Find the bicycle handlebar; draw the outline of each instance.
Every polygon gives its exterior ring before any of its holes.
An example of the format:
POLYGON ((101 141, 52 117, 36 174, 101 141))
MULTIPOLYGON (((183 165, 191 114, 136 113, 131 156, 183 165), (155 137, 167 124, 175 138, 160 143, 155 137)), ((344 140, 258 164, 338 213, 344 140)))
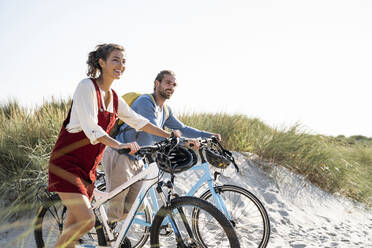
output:
POLYGON ((213 136, 214 137, 208 138, 200 138, 198 139, 201 145, 201 149, 206 148, 204 149, 208 149, 208 145, 212 143, 217 145, 220 149, 222 152, 222 156, 228 160, 232 162, 235 168, 238 173, 241 171, 236 163, 234 158, 231 152, 223 147, 219 141, 218 138, 213 136))
MULTIPOLYGON (((154 145, 143 146, 135 153, 139 155, 144 155, 151 154, 155 152, 165 150, 165 149, 174 147, 180 142, 180 138, 176 137, 173 137, 169 138, 154 144, 154 145)), ((130 152, 130 150, 129 148, 125 148, 123 149, 118 149, 119 154, 126 154, 130 152)))
MULTIPOLYGON (((150 155, 154 153, 159 151, 163 151, 168 148, 171 149, 179 144, 180 140, 184 140, 182 139, 184 138, 172 137, 170 138, 169 138, 154 144, 155 145, 143 146, 142 146, 136 154, 142 156, 150 155)), ((200 141, 201 149, 208 149, 208 145, 212 144, 216 144, 222 152, 221 156, 222 156, 226 159, 232 162, 237 172, 239 173, 240 169, 236 163, 231 151, 225 149, 218 140, 217 137, 212 137, 210 138, 198 138, 199 143, 200 141)), ((119 154, 126 154, 130 152, 130 148, 125 148, 123 149, 118 149, 119 154)))

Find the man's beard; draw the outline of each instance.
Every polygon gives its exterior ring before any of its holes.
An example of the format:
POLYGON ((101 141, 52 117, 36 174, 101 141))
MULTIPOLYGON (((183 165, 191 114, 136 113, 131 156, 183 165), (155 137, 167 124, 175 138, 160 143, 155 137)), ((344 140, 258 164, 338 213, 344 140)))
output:
POLYGON ((162 98, 167 99, 169 99, 170 98, 172 94, 168 95, 167 95, 165 91, 161 89, 159 89, 159 94, 162 98))

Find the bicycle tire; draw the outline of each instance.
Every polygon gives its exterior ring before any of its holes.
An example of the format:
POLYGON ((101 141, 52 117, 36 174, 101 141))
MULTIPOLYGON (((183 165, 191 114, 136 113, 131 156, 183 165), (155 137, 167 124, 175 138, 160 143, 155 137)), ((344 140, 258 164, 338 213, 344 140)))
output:
MULTIPOLYGON (((225 203, 228 212, 231 217, 232 224, 236 232, 242 247, 253 248, 265 248, 269 242, 270 234, 270 221, 266 209, 259 199, 253 194, 244 188, 234 185, 223 185, 214 187, 216 193, 220 194, 225 203), (239 219, 244 217, 244 219, 239 219)), ((214 203, 211 191, 207 189, 200 197, 200 198, 209 202, 214 203)))
MULTIPOLYGON (((37 212, 35 219, 34 226, 34 236, 37 248, 46 248, 54 246, 60 234, 62 233, 66 216, 67 210, 66 205, 65 207, 57 194, 53 194, 48 202, 41 206, 37 212)), ((90 232, 84 235, 79 241, 86 243, 97 243, 99 239, 101 244, 105 240, 105 236, 102 228, 99 227, 100 223, 96 221, 96 225, 95 232, 90 232)))
MULTIPOLYGON (((126 236, 129 240, 131 243, 131 248, 140 248, 144 246, 149 238, 150 234, 150 226, 146 226, 142 224, 136 224, 133 222, 130 227, 128 232, 126 236), (135 238, 136 241, 134 245, 133 243, 135 238)), ((139 213, 138 211, 134 218, 145 218, 141 221, 151 224, 151 215, 149 210, 147 206, 141 211, 139 213)), ((121 226, 121 222, 120 221, 117 225, 116 229, 118 234, 120 231, 121 226)), ((128 247, 123 244, 122 245, 124 247, 128 247)), ((126 242, 125 239, 124 242, 126 242)))
MULTIPOLYGON (((50 200, 38 209, 35 219, 34 226, 34 236, 37 248, 44 248, 53 247, 57 240, 57 237, 62 233, 64 225, 64 221, 66 217, 67 209, 62 203, 62 202, 57 194, 53 194, 50 200)), ((101 224, 96 216, 96 221, 95 230, 91 231, 80 238, 79 243, 83 244, 106 245, 106 236, 103 229, 101 224)), ((131 248, 139 248, 144 246, 147 241, 149 237, 149 227, 146 226, 143 230, 143 233, 135 244, 131 248)), ((143 210, 144 216, 146 222, 151 223, 151 216, 147 207, 143 210)), ((100 190, 104 190, 101 185, 100 190)))
MULTIPOLYGON (((201 242, 193 237, 186 237, 186 244, 181 244, 173 237, 176 232, 173 230, 169 236, 165 237, 161 236, 159 232, 163 229, 162 222, 166 216, 173 216, 182 235, 188 235, 186 230, 180 230, 180 224, 184 221, 177 222, 181 216, 180 211, 184 211, 186 215, 193 213, 195 208, 199 209, 199 213, 205 214, 205 217, 208 218, 208 235, 210 236, 216 233, 216 237, 210 237, 213 244, 207 247, 221 247, 228 248, 226 247, 239 248, 240 246, 239 241, 233 227, 226 217, 214 206, 210 203, 199 198, 187 196, 173 198, 169 205, 161 207, 154 217, 151 228, 150 239, 151 248, 152 247, 160 248, 158 247, 202 247, 201 242), (166 246, 161 242, 167 242, 166 246), (190 206, 190 210, 186 208, 190 206), (217 226, 213 226, 214 223, 217 226)), ((191 230, 192 236, 194 235, 194 230, 191 230)), ((202 221, 199 219, 195 221, 202 221)))
POLYGON ((52 247, 55 243, 58 236, 63 230, 63 220, 66 213, 66 207, 62 207, 59 211, 61 202, 58 195, 52 195, 50 201, 49 201, 38 209, 35 219, 34 228, 34 236, 37 248, 41 248, 52 247), (57 231, 55 235, 51 232, 46 237, 46 234, 43 230, 43 224, 45 215, 48 213, 49 209, 52 209, 55 208, 55 210, 51 210, 55 215, 55 224, 58 229, 53 229, 57 231))

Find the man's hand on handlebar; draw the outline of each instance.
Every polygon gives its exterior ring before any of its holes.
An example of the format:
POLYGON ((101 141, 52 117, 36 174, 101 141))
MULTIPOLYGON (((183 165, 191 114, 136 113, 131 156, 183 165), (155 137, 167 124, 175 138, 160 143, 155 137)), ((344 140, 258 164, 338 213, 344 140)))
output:
POLYGON ((216 137, 219 142, 221 142, 221 135, 216 133, 214 135, 213 133, 211 137, 216 137))

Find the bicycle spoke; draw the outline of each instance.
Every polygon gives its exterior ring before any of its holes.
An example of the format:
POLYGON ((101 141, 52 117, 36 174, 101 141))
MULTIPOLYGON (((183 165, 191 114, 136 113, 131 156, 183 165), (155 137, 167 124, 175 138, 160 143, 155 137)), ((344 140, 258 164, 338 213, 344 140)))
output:
POLYGON ((151 233, 151 244, 155 247, 216 247, 239 247, 237 239, 230 223, 222 213, 212 205, 197 198, 191 197, 180 197, 173 200, 177 201, 175 206, 171 205, 167 211, 157 214, 153 222, 153 229, 151 233), (174 216, 173 220, 176 222, 182 242, 178 240, 173 232, 168 236, 163 236, 159 235, 161 223, 165 217, 170 213, 174 216), (235 241, 233 246, 232 245, 231 237, 235 241), (192 230, 189 226, 190 220, 192 224, 192 230))
MULTIPOLYGON (((222 199, 227 209, 231 219, 232 225, 233 225, 241 243, 242 247, 262 248, 266 247, 269 237, 270 229, 268 216, 261 203, 246 190, 234 185, 218 186, 218 190, 216 190, 222 199)), ((205 199, 212 203, 213 203, 213 198, 209 190, 209 193, 203 195, 203 199, 205 199)))

